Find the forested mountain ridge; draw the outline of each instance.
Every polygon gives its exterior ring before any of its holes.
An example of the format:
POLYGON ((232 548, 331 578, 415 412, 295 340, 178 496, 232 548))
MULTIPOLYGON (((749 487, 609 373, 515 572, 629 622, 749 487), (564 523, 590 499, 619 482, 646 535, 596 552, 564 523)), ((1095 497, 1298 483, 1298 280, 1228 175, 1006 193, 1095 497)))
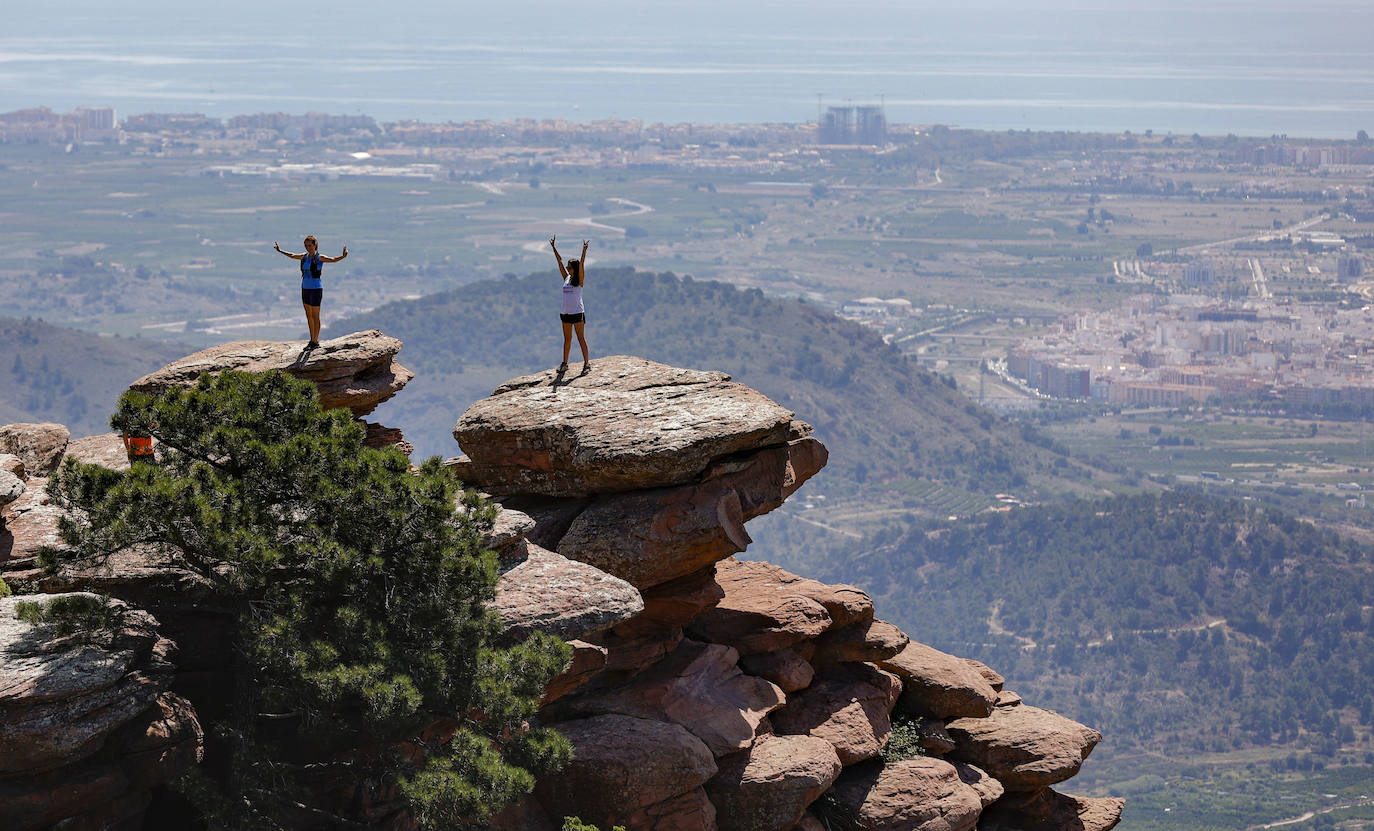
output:
POLYGON ((1251 745, 1291 744, 1334 755, 1374 728, 1374 558, 1358 544, 1271 509, 1177 493, 1035 507, 907 532, 896 539, 811 561, 806 571, 819 579, 849 581, 866 589, 893 611, 892 621, 945 650, 978 657, 1004 668, 1011 685, 1111 733, 1123 747, 1216 752, 1251 745))
MULTIPOLYGON (((920 368, 871 330, 799 300, 769 297, 757 290, 742 291, 729 284, 619 269, 591 269, 586 290, 587 334, 593 357, 623 352, 674 365, 722 370, 809 419, 832 451, 828 480, 869 487, 921 477, 983 494, 1012 489, 1040 498, 1084 489, 1094 472, 1024 438, 1023 432, 969 401, 941 378, 920 368)), ((401 427, 420 453, 450 455, 458 450, 447 435, 460 412, 508 377, 552 368, 561 356, 561 335, 557 315, 560 282, 555 274, 547 273, 482 282, 413 300, 400 301, 333 323, 327 335, 376 327, 405 341, 401 361, 418 374, 407 393, 378 415, 384 422, 401 427)), ((574 343, 572 373, 581 369, 574 343)))
POLYGON ((108 419, 120 394, 138 377, 192 350, 181 345, 149 340, 100 336, 31 319, 0 318, 0 423, 50 421, 65 423, 75 436, 109 432, 108 419))

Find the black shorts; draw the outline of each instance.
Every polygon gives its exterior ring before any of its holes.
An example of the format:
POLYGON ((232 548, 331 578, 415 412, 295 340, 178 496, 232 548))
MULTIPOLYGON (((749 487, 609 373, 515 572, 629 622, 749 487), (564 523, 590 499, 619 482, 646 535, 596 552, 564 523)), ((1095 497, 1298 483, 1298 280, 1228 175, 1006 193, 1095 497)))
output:
POLYGON ((568 314, 560 313, 560 320, 564 323, 568 324, 585 323, 585 313, 568 314))
POLYGON ((317 307, 321 305, 322 300, 323 288, 312 289, 302 288, 301 294, 303 305, 317 307))

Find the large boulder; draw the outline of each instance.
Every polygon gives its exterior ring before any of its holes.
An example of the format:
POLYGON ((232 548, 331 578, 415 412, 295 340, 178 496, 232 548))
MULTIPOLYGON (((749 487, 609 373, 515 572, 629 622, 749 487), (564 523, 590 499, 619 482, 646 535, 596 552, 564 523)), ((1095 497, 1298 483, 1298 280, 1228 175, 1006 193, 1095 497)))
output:
POLYGON ((644 607, 639 592, 627 583, 592 566, 569 559, 529 543, 527 558, 506 567, 499 580, 495 599, 488 605, 501 615, 508 633, 517 637, 537 630, 566 639, 583 638, 606 629, 641 612, 644 607))
POLYGON ((127 471, 130 467, 127 451, 119 434, 109 433, 74 439, 68 443, 64 456, 83 463, 98 465, 112 470, 127 471))
POLYGON ((955 765, 939 759, 921 757, 888 764, 871 762, 846 769, 830 792, 836 804, 855 821, 855 826, 863 831, 971 831, 977 823, 981 812, 1002 791, 995 781, 976 768, 955 765))
POLYGON ((644 718, 663 719, 680 725, 697 737, 717 756, 735 753, 750 746, 761 723, 767 715, 785 703, 782 691, 766 680, 742 673, 737 666, 738 655, 732 648, 716 644, 705 644, 689 640, 683 642, 672 654, 624 684, 567 700, 566 705, 572 712, 585 715, 613 713, 644 718))
POLYGON ((740 666, 746 672, 767 679, 781 688, 786 694, 806 688, 813 680, 815 673, 814 667, 797 648, 788 647, 770 652, 756 653, 741 658, 740 666))
POLYGON ((603 715, 554 725, 573 745, 573 760, 563 770, 540 780, 535 794, 550 816, 575 816, 603 828, 628 823, 630 817, 649 807, 694 792, 717 772, 715 758, 706 745, 678 724, 621 715, 603 715))
POLYGON ((578 515, 556 545, 559 553, 592 564, 643 588, 694 572, 736 552, 743 551, 751 541, 743 523, 776 508, 824 465, 828 455, 823 444, 811 437, 711 464, 698 481, 680 486, 601 496, 578 515))
POLYGON ((688 792, 639 809, 627 817, 624 823, 624 828, 648 831, 717 831, 717 811, 703 788, 697 787, 688 792))
POLYGON ((59 466, 71 435, 65 426, 55 423, 14 423, 0 426, 0 452, 17 456, 23 463, 29 476, 47 476, 59 466))
POLYGON ((26 490, 25 482, 13 473, 0 469, 0 508, 18 499, 26 490))
POLYGON ((778 735, 809 735, 824 738, 834 746, 841 762, 850 765, 877 756, 890 739, 892 731, 890 713, 901 691, 901 682, 895 676, 867 664, 839 665, 819 677, 806 689, 790 697, 785 707, 772 714, 770 719, 778 735))
POLYGON ((1008 794, 991 805, 984 813, 980 821, 980 828, 987 831, 1109 831, 1121 821, 1125 799, 1110 797, 1083 797, 1061 794, 1047 788, 1038 791, 1008 794))
POLYGON ((701 615, 689 628, 695 638, 732 645, 743 655, 779 650, 813 638, 834 627, 843 626, 873 618, 872 600, 859 589, 844 585, 828 585, 800 577, 768 563, 741 561, 728 558, 717 565, 716 582, 725 590, 725 597, 713 608, 701 615))
POLYGON ((927 715, 939 718, 984 717, 990 713, 999 695, 982 674, 965 660, 945 653, 913 640, 897 655, 877 661, 879 666, 899 676, 903 680, 904 691, 898 706, 901 711, 914 715, 927 715))
POLYGON ((394 360, 402 345, 400 340, 369 329, 324 341, 315 349, 306 351, 304 342, 256 341, 229 343, 211 347, 181 359, 134 382, 130 389, 151 394, 175 387, 190 387, 203 373, 217 374, 227 370, 260 373, 280 370, 315 384, 323 408, 348 408, 356 417, 366 415, 401 390, 415 376, 394 360))
POLYGON ((764 735, 747 750, 722 758, 718 762, 720 770, 706 785, 706 791, 717 808, 717 822, 722 831, 786 831, 800 821, 808 806, 833 784, 843 768, 830 742, 818 737, 764 735))
POLYGON ((815 640, 814 661, 818 664, 846 662, 878 662, 898 655, 909 643, 909 637, 896 626, 879 620, 870 619, 830 630, 815 640))
POLYGON ((725 373, 680 369, 634 357, 612 356, 598 359, 593 371, 567 380, 549 371, 514 379, 498 387, 491 396, 472 405, 457 422, 453 433, 468 459, 454 469, 467 482, 490 492, 577 496, 652 488, 691 482, 717 457, 786 443, 810 431, 788 411, 752 389, 732 382, 725 373))
POLYGON ((978 765, 1004 784, 1008 791, 1033 791, 1069 779, 1077 773, 1083 761, 1102 737, 1099 732, 1051 711, 1025 705, 994 708, 986 718, 962 718, 947 722, 946 729, 957 745, 950 758, 978 765))

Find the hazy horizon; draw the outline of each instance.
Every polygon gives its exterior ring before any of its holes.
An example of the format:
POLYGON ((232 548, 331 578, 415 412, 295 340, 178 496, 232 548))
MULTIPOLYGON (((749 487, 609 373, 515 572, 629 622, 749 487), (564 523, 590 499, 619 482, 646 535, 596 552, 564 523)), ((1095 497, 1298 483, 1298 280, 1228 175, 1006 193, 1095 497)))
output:
POLYGON ((111 104, 123 115, 153 111, 228 115, 265 111, 363 113, 385 120, 459 121, 487 118, 640 118, 652 122, 805 122, 815 118, 818 103, 884 102, 892 122, 1002 129, 1191 132, 1352 138, 1359 129, 1374 129, 1374 60, 1363 41, 1374 28, 1374 8, 1347 0, 1325 0, 1299 8, 1284 3, 1170 2, 1143 9, 1125 3, 979 2, 954 9, 921 4, 703 0, 646 7, 623 0, 568 6, 516 1, 496 7, 401 0, 380 13, 306 1, 284 8, 257 0, 226 7, 193 8, 160 0, 134 0, 113 13, 107 4, 78 0, 58 8, 23 0, 6 12, 6 33, 0 36, 0 111, 43 105, 60 109, 111 104))

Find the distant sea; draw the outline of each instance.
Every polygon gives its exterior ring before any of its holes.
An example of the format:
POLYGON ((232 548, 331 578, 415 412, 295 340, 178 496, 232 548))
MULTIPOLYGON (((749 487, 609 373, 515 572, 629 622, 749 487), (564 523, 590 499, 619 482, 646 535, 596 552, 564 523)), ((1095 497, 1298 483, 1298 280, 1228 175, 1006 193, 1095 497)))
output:
POLYGON ((928 3, 809 0, 595 1, 583 3, 394 0, 358 9, 339 3, 245 0, 208 9, 182 0, 71 0, 61 3, 15 0, 19 8, 0 11, 0 111, 44 104, 60 110, 83 105, 112 105, 123 115, 144 112, 198 112, 220 117, 261 111, 363 113, 385 120, 449 121, 515 118, 639 118, 651 122, 803 122, 815 119, 819 105, 883 103, 890 122, 978 128, 1353 138, 1358 129, 1374 130, 1374 4, 1365 0, 1163 0, 1064 0, 974 0, 949 9, 928 3))

